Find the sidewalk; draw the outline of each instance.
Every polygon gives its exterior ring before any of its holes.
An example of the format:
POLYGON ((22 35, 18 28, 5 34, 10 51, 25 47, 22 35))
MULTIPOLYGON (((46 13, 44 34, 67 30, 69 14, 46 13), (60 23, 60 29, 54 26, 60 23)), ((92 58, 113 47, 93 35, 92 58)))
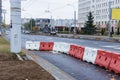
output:
POLYGON ((111 37, 105 36, 101 36, 87 35, 80 35, 66 34, 57 34, 58 37, 71 38, 75 38, 79 39, 80 38, 81 39, 94 40, 106 41, 111 42, 120 42, 120 37, 111 37))
POLYGON ((56 80, 76 80, 76 79, 67 73, 61 70, 57 67, 52 64, 46 60, 39 56, 37 56, 34 54, 35 53, 30 51, 24 50, 23 50, 26 54, 27 57, 35 62, 42 67, 47 71, 54 77, 55 77, 56 80))

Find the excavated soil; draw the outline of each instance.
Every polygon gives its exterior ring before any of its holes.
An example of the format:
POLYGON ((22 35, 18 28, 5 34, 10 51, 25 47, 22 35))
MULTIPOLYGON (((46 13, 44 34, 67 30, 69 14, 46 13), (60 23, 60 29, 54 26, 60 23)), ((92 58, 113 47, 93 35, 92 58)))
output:
POLYGON ((18 60, 17 56, 13 54, 0 54, 0 80, 55 80, 55 78, 45 70, 41 67, 32 61, 28 60, 22 61, 18 60))

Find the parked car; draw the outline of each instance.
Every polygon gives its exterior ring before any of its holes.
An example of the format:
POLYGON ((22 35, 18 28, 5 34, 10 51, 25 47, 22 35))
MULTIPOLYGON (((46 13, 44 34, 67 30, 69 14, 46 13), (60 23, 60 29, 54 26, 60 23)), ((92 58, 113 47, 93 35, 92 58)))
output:
POLYGON ((30 32, 31 31, 26 31, 23 33, 29 34, 30 32))
POLYGON ((52 31, 51 33, 50 31, 50 35, 56 35, 57 34, 56 31, 52 31))

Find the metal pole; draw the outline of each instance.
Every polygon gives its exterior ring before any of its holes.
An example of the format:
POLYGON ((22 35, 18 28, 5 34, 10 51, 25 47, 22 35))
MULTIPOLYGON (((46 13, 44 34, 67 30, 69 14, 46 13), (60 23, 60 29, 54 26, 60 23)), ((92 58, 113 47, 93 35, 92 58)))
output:
POLYGON ((108 36, 111 37, 112 37, 111 30, 110 32, 111 28, 111 23, 110 25, 111 21, 111 1, 109 0, 108 4, 109 2, 109 9, 108 7, 109 12, 108 25, 108 36))
POLYGON ((52 33, 52 26, 53 28, 52 23, 52 15, 51 17, 50 23, 51 27, 50 25, 51 29, 50 27, 52 33))
POLYGON ((76 11, 74 11, 74 34, 76 34, 76 11))
POLYGON ((0 31, 2 31, 2 0, 0 0, 0 31))
POLYGON ((5 19, 6 15, 5 17, 6 13, 4 13, 4 24, 6 21, 5 19))
POLYGON ((76 11, 74 6, 70 4, 67 5, 73 7, 74 11, 74 28, 73 32, 75 33, 73 33, 75 36, 76 32, 76 29, 77 31, 76 26, 76 11))
POLYGON ((31 30, 32 32, 32 19, 31 17, 30 24, 31 30))

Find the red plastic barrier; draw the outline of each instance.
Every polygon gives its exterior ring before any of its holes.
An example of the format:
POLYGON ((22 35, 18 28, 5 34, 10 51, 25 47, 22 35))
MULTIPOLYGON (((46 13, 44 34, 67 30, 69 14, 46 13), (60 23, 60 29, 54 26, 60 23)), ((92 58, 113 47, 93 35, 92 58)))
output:
POLYGON ((112 58, 112 56, 111 52, 100 50, 98 50, 98 52, 95 62, 95 64, 99 64, 98 65, 106 68, 107 70, 109 66, 112 58))
POLYGON ((75 55, 74 56, 79 59, 83 60, 84 50, 85 48, 81 46, 75 46, 77 47, 76 50, 75 55))
POLYGON ((68 53, 70 54, 68 55, 74 56, 76 48, 76 46, 72 44, 71 46, 70 44, 70 49, 68 53))
POLYGON ((72 45, 74 44, 70 45, 70 49, 69 54, 70 55, 77 58, 82 60, 83 58, 84 51, 84 47, 83 47, 76 45, 72 45))
POLYGON ((116 73, 120 73, 120 54, 117 54, 113 53, 112 59, 110 63, 109 70, 112 70, 116 73))
POLYGON ((53 49, 54 42, 40 42, 40 50, 43 51, 52 51, 53 49))

